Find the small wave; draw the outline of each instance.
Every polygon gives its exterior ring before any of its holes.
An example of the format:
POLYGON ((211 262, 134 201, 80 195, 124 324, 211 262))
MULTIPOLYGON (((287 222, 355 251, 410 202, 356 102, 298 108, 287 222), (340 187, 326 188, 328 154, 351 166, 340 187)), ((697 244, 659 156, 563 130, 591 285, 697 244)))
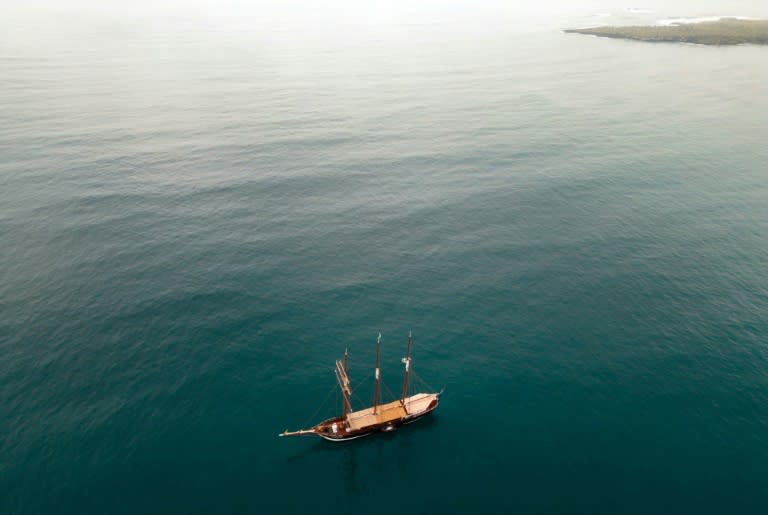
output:
POLYGON ((627 8, 627 11, 634 14, 651 14, 655 12, 654 10, 645 8, 627 8))
POLYGON ((657 21, 657 25, 668 26, 697 23, 718 21, 724 19, 735 19, 744 20, 755 19, 753 18, 738 16, 707 16, 703 17, 679 18, 668 18, 657 21))
POLYGON ((610 17, 611 15, 611 13, 601 12, 596 13, 592 14, 597 17, 610 17))

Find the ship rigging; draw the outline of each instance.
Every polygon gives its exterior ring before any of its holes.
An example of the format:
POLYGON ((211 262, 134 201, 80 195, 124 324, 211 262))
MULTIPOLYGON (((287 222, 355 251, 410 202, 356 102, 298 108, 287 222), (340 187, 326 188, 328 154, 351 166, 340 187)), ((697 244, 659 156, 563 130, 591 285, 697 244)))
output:
POLYGON ((336 361, 335 372, 337 383, 342 396, 342 415, 321 422, 307 429, 292 431, 286 430, 278 436, 318 436, 326 440, 336 442, 356 439, 381 431, 391 431, 402 425, 413 422, 429 414, 437 408, 442 391, 435 393, 422 392, 409 395, 413 373, 411 365, 412 359, 411 354, 413 343, 412 335, 409 331, 406 355, 402 360, 404 370, 401 394, 398 399, 385 403, 380 403, 381 376, 380 361, 381 333, 377 338, 376 351, 376 365, 374 371, 374 385, 372 406, 353 412, 351 400, 352 396, 349 374, 349 353, 345 351, 343 358, 336 361))

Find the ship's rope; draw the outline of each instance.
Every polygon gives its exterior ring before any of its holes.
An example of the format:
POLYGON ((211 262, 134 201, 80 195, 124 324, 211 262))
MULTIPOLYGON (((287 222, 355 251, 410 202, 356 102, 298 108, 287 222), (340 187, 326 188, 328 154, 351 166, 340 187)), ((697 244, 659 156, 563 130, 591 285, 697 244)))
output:
POLYGON ((313 422, 316 418, 322 409, 326 407, 330 398, 337 389, 336 385, 335 384, 331 390, 328 393, 324 400, 313 414, 305 425, 307 427, 313 426, 318 422, 313 422))
POLYGON ((427 391, 434 392, 435 390, 431 385, 424 380, 417 374, 416 375, 415 371, 411 370, 411 374, 417 382, 418 381, 422 386, 426 387, 427 391))
MULTIPOLYGON (((352 393, 350 397, 350 404, 352 404, 352 400, 357 401, 358 405, 359 405, 363 402, 360 398, 355 395, 355 393, 360 386, 365 382, 367 378, 363 378, 351 389, 352 393)), ((364 404, 361 405, 365 406, 364 404)))
POLYGON ((382 382, 381 384, 383 385, 386 391, 391 399, 396 399, 396 398, 393 392, 388 388, 386 384, 382 382))

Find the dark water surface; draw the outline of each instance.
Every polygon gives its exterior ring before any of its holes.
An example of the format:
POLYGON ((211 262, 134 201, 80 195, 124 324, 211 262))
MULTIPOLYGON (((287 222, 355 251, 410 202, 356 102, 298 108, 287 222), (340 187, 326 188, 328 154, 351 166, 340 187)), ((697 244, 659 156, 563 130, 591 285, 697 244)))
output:
MULTIPOLYGON (((355 17, 320 27, 281 17, 266 21, 234 13, 198 18, 19 12, 2 22, 0 49, 0 513, 474 513, 768 513, 768 66, 768 48, 644 44, 561 34, 565 27, 663 16, 762 13, 691 9, 650 13, 597 7, 561 14, 485 10, 470 17, 449 9, 444 17, 404 16, 378 24, 355 17), (333 360, 350 347, 353 383, 372 375, 375 336, 382 331, 384 380, 397 391, 407 330, 415 334, 415 370, 445 395, 435 417, 400 431, 345 445, 275 436, 336 413, 332 404, 311 417, 334 384, 333 360)), ((369 380, 357 393, 360 405, 370 401, 369 380)))

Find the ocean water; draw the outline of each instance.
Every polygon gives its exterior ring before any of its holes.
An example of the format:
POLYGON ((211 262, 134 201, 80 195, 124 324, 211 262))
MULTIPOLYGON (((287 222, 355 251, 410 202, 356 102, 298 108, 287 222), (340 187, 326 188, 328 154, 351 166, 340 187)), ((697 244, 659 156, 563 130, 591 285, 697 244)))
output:
POLYGON ((479 513, 768 513, 768 101, 768 48, 630 43, 561 33, 566 27, 725 15, 768 17, 765 5, 757 2, 546 3, 531 7, 460 3, 230 4, 6 5, 0 35, 0 514, 479 513), (444 396, 435 416, 398 431, 345 444, 276 436, 335 414, 333 362, 348 347, 357 406, 369 403, 376 334, 381 332, 383 381, 397 392, 408 330, 414 331, 414 370, 444 396))

